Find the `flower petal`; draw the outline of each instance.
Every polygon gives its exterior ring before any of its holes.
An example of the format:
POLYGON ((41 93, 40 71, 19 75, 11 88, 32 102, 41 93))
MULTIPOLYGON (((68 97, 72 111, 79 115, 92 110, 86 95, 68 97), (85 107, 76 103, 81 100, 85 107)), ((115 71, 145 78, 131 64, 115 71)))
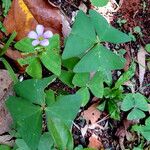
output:
POLYGON ((47 39, 43 39, 45 40, 40 41, 40 45, 43 46, 48 46, 49 44, 49 40, 47 39))
POLYGON ((45 37, 43 38, 47 38, 47 39, 52 37, 53 35, 54 34, 50 31, 46 31, 43 36, 45 37))
POLYGON ((39 36, 41 36, 43 34, 44 30, 44 26, 42 25, 37 25, 36 27, 36 31, 39 36))
POLYGON ((38 37, 37 33, 34 31, 30 31, 28 35, 29 38, 33 39, 37 39, 38 37))
POLYGON ((32 43, 33 46, 36 46, 40 44, 40 41, 38 40, 34 40, 32 43))

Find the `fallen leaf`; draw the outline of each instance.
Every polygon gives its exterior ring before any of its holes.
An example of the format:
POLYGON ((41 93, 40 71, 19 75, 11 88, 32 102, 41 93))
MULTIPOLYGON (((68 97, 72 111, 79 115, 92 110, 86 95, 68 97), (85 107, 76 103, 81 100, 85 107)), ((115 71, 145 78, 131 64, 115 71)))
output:
POLYGON ((34 30, 37 24, 41 24, 45 26, 45 28, 50 30, 54 33, 56 33, 61 34, 62 26, 61 22, 61 18, 60 11, 49 4, 45 1, 41 0, 13 0, 11 8, 9 11, 8 15, 5 19, 4 21, 4 25, 7 31, 7 34, 9 34, 15 31, 18 33, 16 39, 17 40, 19 40, 26 36, 30 30, 34 30))
POLYGON ((104 148, 102 143, 99 139, 98 141, 98 137, 94 134, 92 134, 92 135, 89 139, 89 143, 88 147, 91 148, 98 150, 104 150, 104 148))
POLYGON ((100 118, 101 112, 97 109, 98 103, 94 103, 94 104, 90 106, 87 110, 83 111, 81 115, 82 115, 82 116, 87 122, 88 124, 90 122, 92 124, 96 123, 96 121, 100 118))
POLYGON ((12 86, 13 82, 10 78, 7 71, 5 70, 0 70, 0 134, 2 134, 9 131, 9 127, 12 122, 12 120, 9 113, 8 112, 5 107, 5 102, 8 97, 8 96, 13 95, 12 86))
POLYGON ((139 77, 140 87, 142 87, 142 84, 143 82, 146 69, 146 65, 145 58, 146 53, 145 49, 141 46, 137 55, 137 59, 139 64, 139 77))
POLYGON ((1 136, 0 137, 0 144, 5 145, 12 146, 10 147, 14 146, 14 139, 12 139, 12 136, 8 135, 3 135, 1 136))

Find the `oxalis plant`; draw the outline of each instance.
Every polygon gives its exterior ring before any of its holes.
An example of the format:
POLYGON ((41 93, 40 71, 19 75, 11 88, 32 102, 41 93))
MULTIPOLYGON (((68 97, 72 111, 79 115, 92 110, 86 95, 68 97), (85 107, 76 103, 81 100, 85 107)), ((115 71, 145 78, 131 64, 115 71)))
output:
MULTIPOLYGON (((70 34, 67 38, 62 56, 60 54, 60 46, 59 35, 53 35, 51 31, 44 31, 44 27, 42 25, 38 25, 35 31, 31 31, 28 36, 15 44, 15 48, 21 51, 24 57, 17 61, 22 65, 26 65, 26 71, 33 79, 26 80, 22 82, 19 82, 14 85, 15 96, 12 96, 7 100, 6 105, 11 114, 14 121, 12 127, 13 131, 11 134, 16 137, 16 145, 13 149, 22 150, 20 149, 31 150, 92 150, 92 149, 79 146, 75 148, 71 131, 74 120, 81 106, 85 106, 88 102, 92 93, 96 97, 101 99, 98 109, 103 111, 106 110, 109 114, 111 118, 119 120, 120 118, 120 109, 127 112, 127 120, 140 119, 145 117, 144 111, 148 111, 147 99, 139 93, 124 94, 123 84, 133 77, 135 70, 135 62, 132 63, 128 71, 122 74, 117 81, 113 85, 111 71, 121 69, 125 66, 125 60, 122 55, 115 53, 106 47, 104 46, 104 42, 109 42, 115 44, 125 43, 131 41, 130 37, 126 34, 112 27, 100 14, 93 10, 90 10, 88 15, 81 11, 78 12, 70 34), (71 88, 77 87, 78 91, 74 94, 68 95, 57 93, 49 88, 51 83, 55 81, 57 77, 60 80, 65 84, 71 88), (54 75, 42 79, 42 64, 54 75)), ((144 135, 142 131, 146 128, 137 126, 134 131, 138 128, 142 129, 139 132, 144 135)))

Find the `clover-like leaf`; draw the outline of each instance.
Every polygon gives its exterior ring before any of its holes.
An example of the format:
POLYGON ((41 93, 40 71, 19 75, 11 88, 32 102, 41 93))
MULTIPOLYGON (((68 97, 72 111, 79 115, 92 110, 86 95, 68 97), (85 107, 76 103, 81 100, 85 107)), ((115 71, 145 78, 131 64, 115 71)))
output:
POLYGON ((89 18, 84 12, 80 11, 79 11, 77 15, 76 20, 72 28, 72 30, 67 40, 64 51, 62 57, 63 59, 67 59, 73 57, 79 56, 80 55, 86 51, 93 46, 96 41, 96 36, 94 28, 89 18))
POLYGON ((145 122, 145 125, 134 125, 132 128, 133 130, 139 133, 148 141, 150 141, 150 117, 148 117, 145 122))
POLYGON ((15 44, 15 48, 22 52, 27 53, 36 51, 35 50, 35 49, 32 45, 32 40, 28 38, 23 38, 23 39, 19 41, 15 44))
POLYGON ((71 95, 61 96, 57 97, 57 99, 55 103, 51 106, 46 108, 46 114, 51 118, 58 118, 62 121, 70 128, 73 120, 74 120, 77 114, 82 103, 82 98, 83 98, 80 94, 76 93, 78 94, 71 95))
POLYGON ((115 54, 114 53, 103 46, 101 45, 97 45, 86 54, 77 64, 74 69, 74 72, 80 73, 83 72, 88 72, 101 71, 105 70, 109 71, 112 70, 121 69, 123 68, 125 63, 125 59, 115 54))
POLYGON ((127 119, 130 120, 136 120, 141 119, 145 117, 145 113, 139 109, 134 108, 134 110, 133 108, 129 114, 128 113, 127 119))
POLYGON ((131 110, 127 117, 129 120, 140 119, 145 117, 145 113, 142 111, 148 111, 148 104, 145 97, 139 93, 131 94, 132 93, 128 94, 127 94, 124 99, 122 103, 121 108, 123 111, 127 111, 131 110))
POLYGON ((69 71, 62 70, 61 73, 61 75, 59 77, 60 80, 67 85, 72 88, 73 88, 72 80, 74 75, 74 73, 69 71))
POLYGON ((28 74, 29 75, 34 78, 39 79, 43 78, 42 77, 42 68, 40 60, 38 58, 34 58, 29 64, 26 69, 26 71, 28 74))
POLYGON ((90 74, 88 73, 79 73, 75 74, 74 79, 73 77, 73 81, 72 81, 75 86, 84 87, 88 87, 94 95, 95 96, 100 98, 102 97, 104 92, 103 81, 104 81, 103 78, 103 74, 101 72, 97 72, 97 74, 96 72, 92 78, 90 78, 90 74))
POLYGON ((61 58, 59 52, 60 54, 60 44, 59 37, 60 36, 56 35, 49 39, 50 44, 46 49, 46 51, 42 52, 42 54, 40 56, 41 61, 45 67, 56 75, 59 76, 61 73, 61 58))
POLYGON ((41 79, 34 79, 26 80, 22 82, 18 83, 14 86, 15 91, 17 95, 22 97, 34 103, 41 105, 45 103, 45 95, 44 90, 49 84, 55 80, 55 76, 52 76, 47 78, 41 79))
POLYGON ((56 144, 58 148, 58 149, 63 150, 73 150, 73 140, 70 130, 65 124, 64 122, 63 122, 59 119, 55 118, 51 118, 51 114, 49 117, 49 113, 47 114, 48 128, 49 130, 53 139, 56 144))
POLYGON ((25 100, 26 99, 15 97, 10 97, 6 102, 6 106, 7 106, 16 124, 17 124, 18 130, 19 133, 24 140, 31 149, 32 150, 36 150, 37 147, 39 142, 42 130, 42 111, 41 107, 34 105, 30 102, 25 100))
POLYGON ((126 34, 113 27, 109 24, 107 23, 106 19, 103 18, 105 17, 103 17, 97 12, 93 10, 89 10, 91 11, 89 12, 91 21, 93 24, 97 34, 98 34, 98 36, 101 42, 108 42, 116 44, 123 43, 131 41, 131 37, 126 34))

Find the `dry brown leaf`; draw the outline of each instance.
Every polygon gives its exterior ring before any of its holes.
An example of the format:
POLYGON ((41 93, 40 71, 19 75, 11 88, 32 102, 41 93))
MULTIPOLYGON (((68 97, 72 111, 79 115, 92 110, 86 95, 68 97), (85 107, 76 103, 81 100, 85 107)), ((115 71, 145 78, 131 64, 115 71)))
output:
POLYGON ((82 115, 82 116, 87 122, 87 123, 91 122, 91 124, 97 123, 95 122, 100 118, 101 112, 97 109, 98 103, 94 103, 96 104, 91 105, 87 110, 83 111, 81 115, 82 115))
POLYGON ((7 135, 3 135, 1 136, 0 137, 0 144, 7 145, 12 146, 10 147, 14 146, 14 142, 15 142, 13 138, 11 137, 13 136, 7 135))
POLYGON ((13 81, 10 78, 7 71, 5 70, 0 70, 0 134, 2 134, 9 131, 9 127, 12 121, 12 120, 8 112, 5 107, 5 101, 9 95, 13 95, 12 88, 13 81))
POLYGON ((143 82, 146 69, 146 65, 145 58, 146 52, 142 46, 141 46, 137 55, 137 59, 139 64, 139 77, 140 87, 142 87, 142 84, 143 82))
POLYGON ((16 39, 17 40, 19 40, 26 36, 30 30, 36 29, 35 28, 37 24, 41 24, 45 26, 47 30, 48 29, 50 30, 54 33, 59 33, 60 35, 62 28, 60 11, 49 4, 45 1, 41 0, 13 0, 12 5, 7 17, 5 18, 4 23, 5 28, 6 26, 7 34, 13 33, 11 32, 15 31, 18 33, 16 39))
POLYGON ((93 135, 89 138, 89 143, 88 147, 91 148, 93 148, 97 150, 104 150, 104 148, 102 142, 98 140, 98 138, 95 134, 91 134, 93 135))

